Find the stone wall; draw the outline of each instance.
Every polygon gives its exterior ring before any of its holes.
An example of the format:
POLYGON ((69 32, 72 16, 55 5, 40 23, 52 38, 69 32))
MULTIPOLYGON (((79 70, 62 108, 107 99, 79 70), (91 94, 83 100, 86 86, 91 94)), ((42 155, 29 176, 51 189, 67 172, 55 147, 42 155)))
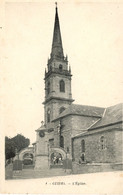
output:
POLYGON ((47 96, 47 98, 51 97, 52 96, 64 98, 70 98, 71 100, 71 76, 67 76, 63 74, 64 75, 60 74, 54 75, 53 74, 49 77, 51 78, 48 78, 45 84, 47 87, 47 83, 50 82, 50 92, 47 96), (59 85, 60 80, 63 80, 65 83, 65 92, 60 92, 59 85))
POLYGON ((49 139, 52 139, 54 135, 52 131, 51 133, 45 132, 45 136, 44 137, 40 137, 39 134, 39 132, 37 132, 37 138, 36 151, 36 155, 40 155, 40 154, 44 155, 42 154, 47 155, 48 153, 48 149, 49 139))
POLYGON ((68 117, 62 118, 59 122, 59 120, 54 123, 54 128, 55 126, 54 131, 54 137, 55 147, 59 147, 59 133, 57 127, 58 126, 60 121, 61 121, 62 128, 61 133, 61 134, 64 138, 64 147, 65 151, 67 151, 67 147, 69 147, 69 151, 71 154, 71 131, 72 127, 71 124, 72 126, 71 121, 71 116, 66 116, 68 117))
POLYGON ((45 124, 47 125, 47 129, 53 127, 53 124, 51 122, 47 123, 47 110, 50 109, 51 113, 50 117, 51 121, 59 116, 60 113, 59 112, 60 108, 63 107, 68 108, 70 106, 71 102, 62 100, 52 100, 48 102, 45 106, 45 124))
POLYGON ((85 174, 90 173, 103 172, 114 171, 123 170, 123 164, 119 163, 107 163, 103 164, 105 163, 100 164, 102 163, 98 164, 88 164, 90 163, 86 164, 81 164, 81 165, 77 163, 73 162, 72 165, 72 173, 74 174, 78 174, 87 173, 85 174))
POLYGON ((119 162, 123 162, 123 130, 122 132, 119 128, 119 131, 115 131, 115 144, 116 152, 115 150, 116 156, 116 161, 119 162))
POLYGON ((89 163, 95 162, 98 163, 122 162, 122 142, 121 138, 122 136, 122 132, 112 128, 109 131, 107 126, 107 131, 97 131, 96 133, 88 135, 83 136, 73 139, 73 156, 75 161, 79 163, 79 159, 82 153, 81 140, 84 139, 85 141, 85 161, 89 163), (103 136, 104 136, 105 140, 105 148, 103 149, 101 149, 100 137, 103 136))

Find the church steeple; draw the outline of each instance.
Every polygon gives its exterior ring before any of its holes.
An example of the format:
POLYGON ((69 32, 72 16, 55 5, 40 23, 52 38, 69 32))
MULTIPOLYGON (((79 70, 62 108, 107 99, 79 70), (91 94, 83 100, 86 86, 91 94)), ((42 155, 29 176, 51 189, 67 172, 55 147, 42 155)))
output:
POLYGON ((63 49, 62 45, 62 41, 60 29, 59 19, 58 14, 58 9, 56 5, 55 21, 54 26, 53 39, 51 53, 50 60, 48 57, 47 67, 47 71, 45 71, 45 79, 44 77, 45 83, 45 101, 43 102, 45 111, 45 120, 46 128, 51 129, 53 124, 50 122, 58 116, 61 111, 62 110, 68 107, 74 100, 72 99, 71 86, 71 76, 72 78, 71 72, 68 68, 68 56, 64 57, 63 49))
POLYGON ((51 58, 62 59, 64 59, 64 57, 62 43, 60 28, 60 26, 58 14, 57 2, 56 4, 56 9, 55 18, 54 29, 53 38, 52 47, 51 54, 51 58))

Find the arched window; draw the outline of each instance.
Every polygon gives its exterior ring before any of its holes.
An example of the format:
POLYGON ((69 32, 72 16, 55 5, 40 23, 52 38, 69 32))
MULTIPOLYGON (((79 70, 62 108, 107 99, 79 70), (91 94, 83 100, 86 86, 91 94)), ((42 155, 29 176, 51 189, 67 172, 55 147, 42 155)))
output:
POLYGON ((60 63, 59 68, 59 70, 62 71, 63 67, 60 63))
POLYGON ((65 83, 62 79, 59 83, 60 91, 61 92, 65 92, 65 83))
POLYGON ((62 135, 60 138, 60 147, 64 148, 64 137, 62 135))
POLYGON ((85 141, 84 138, 81 142, 81 148, 83 154, 85 151, 85 141))
POLYGON ((50 82, 48 82, 47 89, 47 94, 51 93, 50 92, 50 82))
POLYGON ((106 141, 104 136, 101 136, 100 139, 100 146, 101 150, 104 150, 106 147, 106 141))
POLYGON ((47 112, 47 122, 50 122, 50 109, 48 109, 47 112))
POLYGON ((65 107, 61 107, 59 110, 59 114, 61 114, 65 109, 65 107))

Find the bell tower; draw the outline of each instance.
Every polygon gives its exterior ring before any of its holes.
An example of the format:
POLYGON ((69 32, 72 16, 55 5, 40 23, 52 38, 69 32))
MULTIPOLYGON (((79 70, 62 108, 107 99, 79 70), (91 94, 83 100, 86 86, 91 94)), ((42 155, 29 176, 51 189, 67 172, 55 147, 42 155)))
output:
POLYGON ((71 70, 70 65, 68 68, 68 59, 67 55, 66 58, 64 55, 61 36, 60 25, 59 21, 57 4, 56 3, 56 8, 55 19, 53 37, 51 52, 50 57, 48 60, 47 65, 47 69, 45 69, 45 79, 44 77, 45 83, 45 100, 43 103, 44 105, 45 121, 46 128, 48 129, 52 128, 52 123, 50 122, 54 119, 75 100, 72 99, 71 86, 71 79, 72 75, 71 74, 71 70))
POLYGON ((55 19, 53 37, 51 52, 50 57, 48 60, 47 64, 47 68, 45 70, 45 75, 44 79, 45 83, 45 98, 43 103, 44 105, 44 124, 43 121, 41 127, 36 130, 37 134, 37 136, 35 148, 35 169, 39 168, 44 169, 48 169, 49 167, 49 151, 52 147, 61 147, 61 143, 62 143, 61 139, 62 137, 60 133, 56 133, 54 129, 54 123, 51 121, 55 119, 59 116, 60 112, 61 113, 68 107, 69 107, 74 100, 72 99, 71 86, 71 76, 72 78, 70 66, 68 68, 68 57, 64 55, 62 43, 58 13, 57 3, 56 8, 55 19), (58 144, 56 141, 57 138, 58 144))

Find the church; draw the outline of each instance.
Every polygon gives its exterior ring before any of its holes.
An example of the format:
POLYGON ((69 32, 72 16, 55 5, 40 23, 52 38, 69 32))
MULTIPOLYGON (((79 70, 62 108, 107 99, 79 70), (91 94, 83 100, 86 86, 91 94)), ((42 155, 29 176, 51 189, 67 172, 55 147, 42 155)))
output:
POLYGON ((50 57, 48 60, 44 78, 45 84, 45 98, 43 103, 44 107, 44 122, 42 121, 41 127, 36 130, 36 141, 33 145, 34 149, 34 163, 35 169, 49 169, 53 167, 60 167, 62 168, 64 160, 68 158, 71 163, 71 168, 73 173, 82 173, 97 172, 115 170, 122 170, 123 162, 123 156, 122 152, 123 144, 122 140, 123 134, 123 125, 122 108, 123 104, 118 104, 107 108, 74 104, 74 100, 72 97, 72 88, 71 83, 72 75, 71 68, 68 64, 68 57, 64 55, 59 18, 57 5, 56 10, 55 17, 53 37, 51 52, 50 57))

